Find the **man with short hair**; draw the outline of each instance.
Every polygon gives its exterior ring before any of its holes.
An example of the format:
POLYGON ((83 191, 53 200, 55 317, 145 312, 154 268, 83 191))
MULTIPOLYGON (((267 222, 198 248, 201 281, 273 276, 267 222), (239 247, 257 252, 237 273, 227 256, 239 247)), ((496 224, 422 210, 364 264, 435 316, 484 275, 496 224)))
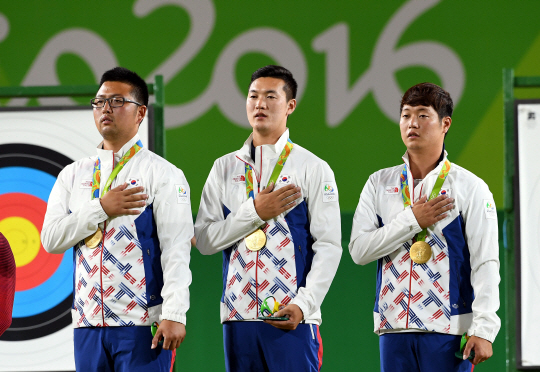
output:
POLYGON ((181 170, 145 148, 138 135, 139 126, 147 113, 148 93, 146 83, 135 73, 124 68, 117 67, 104 73, 96 97, 91 100, 96 127, 103 138, 97 149, 97 155, 74 162, 61 171, 50 195, 41 236, 44 248, 51 253, 62 253, 74 246, 74 297, 72 313, 74 327, 75 361, 77 371, 170 371, 174 362, 176 350, 185 337, 186 313, 189 307, 189 286, 191 279, 189 264, 193 228, 188 184, 181 170), (159 327, 153 338, 151 327, 155 321, 159 327))
POLYGON ((477 364, 491 357, 493 342, 500 328, 500 320, 496 314, 499 304, 498 284, 500 280, 499 273, 497 216, 492 194, 485 183, 472 173, 449 161, 444 146, 444 139, 452 122, 453 103, 450 94, 435 84, 423 83, 412 87, 402 96, 400 126, 401 136, 407 150, 403 158, 404 164, 381 170, 371 175, 362 192, 354 218, 349 250, 354 261, 362 265, 377 260, 377 282, 374 312, 375 332, 380 334, 381 371, 470 371, 472 366, 468 358, 474 350, 473 364, 477 364), (460 351, 460 340, 465 332, 469 338, 460 360, 454 355, 460 351))
POLYGON ((221 301, 221 320, 223 324, 226 371, 245 372, 276 370, 291 371, 319 371, 322 363, 322 342, 319 331, 321 320, 320 307, 334 277, 341 257, 340 215, 337 188, 332 170, 327 164, 289 138, 287 119, 295 110, 297 85, 290 71, 282 67, 270 65, 256 71, 252 76, 246 103, 247 117, 254 130, 241 149, 216 160, 204 187, 195 227, 197 248, 204 254, 223 253, 223 289, 221 301), (285 319, 283 320, 257 320, 262 315, 285 319))

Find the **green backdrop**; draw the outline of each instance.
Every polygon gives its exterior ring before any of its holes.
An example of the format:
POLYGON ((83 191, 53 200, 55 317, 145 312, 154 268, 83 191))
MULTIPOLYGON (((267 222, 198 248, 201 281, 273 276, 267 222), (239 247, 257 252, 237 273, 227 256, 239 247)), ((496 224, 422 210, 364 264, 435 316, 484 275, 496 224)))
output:
MULTIPOLYGON (((404 150, 397 124, 400 94, 408 87, 424 80, 444 85, 455 98, 455 113, 446 144, 450 159, 485 179, 494 194, 496 203, 502 208, 503 138, 501 68, 513 67, 517 75, 540 75, 540 25, 531 16, 540 12, 538 0, 480 0, 340 1, 276 0, 271 2, 208 0, 69 1, 65 0, 12 2, 0 0, 0 86, 74 84, 95 84, 103 71, 117 64, 133 69, 150 82, 156 74, 164 75, 166 104, 165 110, 167 158, 183 170, 191 186, 193 214, 197 212, 202 187, 215 158, 239 148, 248 135, 244 96, 252 71, 268 63, 284 64, 299 78, 300 88, 298 108, 289 120, 291 139, 327 161, 335 172, 343 217, 343 248, 347 249, 351 220, 361 189, 371 172, 400 163, 404 150)), ((375 278, 375 264, 357 268, 345 252, 335 281, 323 305, 324 370, 378 370, 377 338, 372 332, 372 308, 375 278)), ((192 307, 188 315, 188 336, 178 353, 178 371, 221 371, 223 358, 218 304, 221 288, 221 256, 202 257, 195 249, 192 255, 192 307)), ((504 370, 504 329, 495 340, 495 356, 479 370, 504 370)), ((61 101, 3 99, 0 105, 43 105, 61 101)), ((540 91, 518 92, 517 97, 540 97, 540 91)), ((89 101, 81 98, 74 101, 85 104, 89 101)))

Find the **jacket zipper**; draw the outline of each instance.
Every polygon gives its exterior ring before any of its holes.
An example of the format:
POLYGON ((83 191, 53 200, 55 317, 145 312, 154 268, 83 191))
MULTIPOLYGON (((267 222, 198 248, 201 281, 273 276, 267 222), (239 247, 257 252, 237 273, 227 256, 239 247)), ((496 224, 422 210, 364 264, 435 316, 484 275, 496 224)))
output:
MULTIPOLYGON (((105 221, 104 224, 104 228, 102 238, 102 246, 100 256, 100 284, 101 306, 101 310, 102 314, 103 326, 105 326, 104 309, 103 288, 103 279, 102 281, 103 272, 102 267, 103 269, 103 253, 106 231, 107 221, 105 221)), ((114 152, 113 150, 112 163, 112 169, 114 169, 114 152)), ((105 187, 103 191, 104 193, 105 191, 105 187)))
MULTIPOLYGON (((256 262, 255 269, 256 289, 256 312, 258 316, 260 306, 259 308, 258 302, 259 298, 258 293, 258 269, 259 255, 259 251, 257 251, 256 262)), ((260 148, 261 155, 260 153, 261 164, 261 168, 259 173, 260 177, 256 176, 258 193, 260 192, 260 181, 262 178, 262 145, 260 148)), ((256 166, 256 161, 255 164, 256 166)))
POLYGON ((102 244, 100 258, 100 285, 101 305, 101 310, 102 314, 103 326, 105 326, 104 310, 103 289, 103 283, 102 279, 103 269, 102 271, 103 265, 103 251, 105 242, 106 228, 107 223, 105 220, 104 224, 104 228, 102 238, 102 244))
MULTIPOLYGON (((406 328, 408 329, 410 302, 412 295, 411 291, 412 287, 412 281, 413 263, 412 259, 409 257, 411 261, 410 271, 409 276, 409 286, 408 301, 407 305, 406 324, 406 328)), ((411 209, 415 199, 414 196, 414 187, 415 189, 414 181, 414 177, 411 172, 409 167, 407 165, 407 170, 409 175, 410 175, 413 182, 412 183, 412 187, 408 186, 411 191, 410 196, 411 194, 411 209)), ((415 237, 413 238, 413 245, 416 241, 415 237)))

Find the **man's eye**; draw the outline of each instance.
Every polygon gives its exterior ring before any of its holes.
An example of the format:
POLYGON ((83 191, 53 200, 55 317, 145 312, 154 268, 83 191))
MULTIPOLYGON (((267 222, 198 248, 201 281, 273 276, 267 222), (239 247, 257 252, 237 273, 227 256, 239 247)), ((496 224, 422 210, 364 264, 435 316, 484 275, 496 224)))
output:
POLYGON ((112 100, 113 104, 122 104, 124 100, 122 99, 124 98, 113 98, 112 100))
POLYGON ((267 96, 267 98, 275 98, 275 96, 267 96))
POLYGON ((102 104, 103 106, 104 100, 100 99, 96 99, 95 98, 94 103, 96 106, 101 106, 102 104))

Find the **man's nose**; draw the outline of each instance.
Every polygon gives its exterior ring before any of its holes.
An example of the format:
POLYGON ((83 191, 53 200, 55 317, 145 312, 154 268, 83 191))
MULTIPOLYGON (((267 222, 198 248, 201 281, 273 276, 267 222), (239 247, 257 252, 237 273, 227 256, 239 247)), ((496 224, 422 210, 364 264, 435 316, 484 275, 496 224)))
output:
POLYGON ((266 102, 264 98, 259 98, 256 103, 256 109, 264 109, 266 106, 266 102))
POLYGON ((103 112, 112 112, 112 106, 111 108, 109 100, 106 100, 102 109, 103 112))

